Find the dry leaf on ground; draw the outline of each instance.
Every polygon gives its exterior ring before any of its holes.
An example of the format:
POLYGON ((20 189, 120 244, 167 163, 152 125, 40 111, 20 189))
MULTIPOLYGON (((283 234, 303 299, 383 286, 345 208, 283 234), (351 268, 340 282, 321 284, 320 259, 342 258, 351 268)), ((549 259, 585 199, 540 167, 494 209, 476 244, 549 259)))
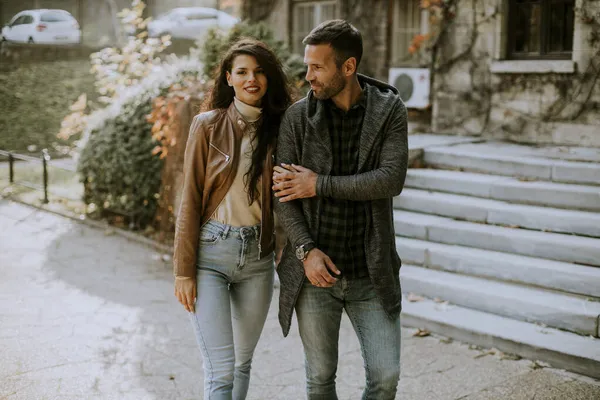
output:
POLYGON ((497 354, 498 350, 492 348, 477 355, 472 358, 477 359, 490 355, 494 355, 497 354))
POLYGON ((534 370, 550 367, 550 365, 546 363, 539 361, 532 361, 529 367, 534 370))
POLYGON ((508 360, 517 361, 522 359, 522 357, 518 355, 514 354, 506 353, 502 353, 502 351, 499 355, 500 359, 503 360, 508 360))
POLYGON ((425 329, 418 328, 417 331, 414 332, 412 336, 417 337, 426 337, 432 335, 430 334, 432 333, 425 329))
POLYGON ((416 302, 425 300, 425 298, 421 296, 417 295, 413 293, 409 293, 406 298, 409 302, 416 302))

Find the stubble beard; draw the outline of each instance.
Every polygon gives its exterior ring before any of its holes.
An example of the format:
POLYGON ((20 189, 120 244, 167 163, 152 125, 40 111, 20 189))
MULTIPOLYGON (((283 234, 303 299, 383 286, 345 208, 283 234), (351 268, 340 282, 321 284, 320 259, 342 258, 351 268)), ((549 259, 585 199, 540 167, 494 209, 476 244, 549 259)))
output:
POLYGON ((323 85, 319 94, 313 90, 314 97, 320 100, 326 100, 331 98, 335 96, 341 92, 346 86, 346 82, 343 77, 341 73, 337 72, 332 78, 329 84, 323 84, 323 85))

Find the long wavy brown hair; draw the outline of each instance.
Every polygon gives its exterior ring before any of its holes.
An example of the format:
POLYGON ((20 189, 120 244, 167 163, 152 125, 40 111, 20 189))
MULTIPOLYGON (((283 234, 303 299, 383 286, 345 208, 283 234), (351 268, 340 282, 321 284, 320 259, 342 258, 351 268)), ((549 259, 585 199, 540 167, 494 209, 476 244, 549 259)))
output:
POLYGON ((244 176, 246 183, 249 205, 258 198, 258 182, 263 172, 264 164, 269 149, 275 146, 277 136, 282 116, 291 103, 292 99, 290 86, 282 65, 280 61, 271 49, 264 43, 254 39, 242 38, 233 44, 224 56, 215 74, 215 83, 211 91, 204 108, 208 110, 228 108, 235 97, 234 89, 228 85, 226 74, 232 70, 233 62, 238 55, 248 55, 253 56, 264 72, 267 79, 267 89, 262 101, 262 116, 255 134, 258 138, 258 145, 253 149, 251 166, 244 176))

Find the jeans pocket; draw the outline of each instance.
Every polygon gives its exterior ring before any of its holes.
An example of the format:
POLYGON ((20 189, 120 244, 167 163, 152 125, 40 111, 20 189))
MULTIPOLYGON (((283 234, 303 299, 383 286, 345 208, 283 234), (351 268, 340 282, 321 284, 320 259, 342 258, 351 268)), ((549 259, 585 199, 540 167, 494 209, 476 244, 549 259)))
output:
POLYGON ((214 226, 210 225, 206 225, 201 229, 199 237, 199 243, 206 245, 216 244, 221 239, 222 235, 222 231, 218 228, 214 226))

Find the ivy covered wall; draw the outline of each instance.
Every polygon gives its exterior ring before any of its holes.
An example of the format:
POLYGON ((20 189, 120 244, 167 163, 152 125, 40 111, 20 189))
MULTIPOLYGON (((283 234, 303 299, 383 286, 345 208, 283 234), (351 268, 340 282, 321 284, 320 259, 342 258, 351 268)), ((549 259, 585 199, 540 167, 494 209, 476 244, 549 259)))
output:
POLYGON ((456 0, 451 10, 451 18, 444 21, 447 30, 439 37, 433 63, 433 82, 432 93, 433 107, 432 126, 434 131, 459 134, 480 135, 528 143, 546 143, 600 147, 600 15, 600 0, 576 0, 575 7, 573 42, 573 52, 570 60, 507 60, 506 48, 510 26, 508 19, 508 1, 488 0, 456 0))

